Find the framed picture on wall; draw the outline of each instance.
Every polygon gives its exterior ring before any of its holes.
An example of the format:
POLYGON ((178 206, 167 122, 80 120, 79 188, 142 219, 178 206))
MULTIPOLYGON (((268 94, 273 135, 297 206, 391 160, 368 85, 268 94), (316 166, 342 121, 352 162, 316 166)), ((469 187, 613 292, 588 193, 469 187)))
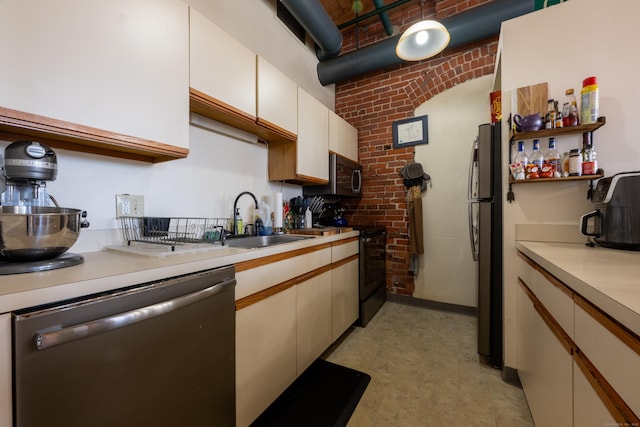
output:
POLYGON ((396 121, 392 123, 393 145, 394 148, 399 148, 409 146, 424 144, 428 144, 428 115, 420 116, 396 121))

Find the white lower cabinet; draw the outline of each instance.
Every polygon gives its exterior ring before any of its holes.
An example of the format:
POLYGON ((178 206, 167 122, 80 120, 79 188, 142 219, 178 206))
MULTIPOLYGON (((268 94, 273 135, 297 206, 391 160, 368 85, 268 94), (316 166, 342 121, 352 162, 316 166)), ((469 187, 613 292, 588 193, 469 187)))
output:
POLYGON ((560 427, 573 425, 572 356, 549 328, 539 313, 534 307, 534 303, 521 284, 518 288, 518 372, 536 427, 560 427))
POLYGON ((617 322, 524 255, 520 263, 517 296, 518 330, 518 372, 536 427, 557 426, 591 427, 640 425, 640 358, 640 339, 617 322))
POLYGON ((605 405, 581 370, 577 363, 574 362, 574 368, 573 372, 574 378, 573 390, 574 396, 574 413, 573 418, 574 422, 573 426, 588 427, 592 427, 615 426, 619 425, 612 416, 605 405))
POLYGON ((296 290, 294 286, 242 309, 236 312, 236 426, 247 426, 296 379, 296 332, 297 328, 296 309, 296 290))
POLYGON ((358 319, 359 313, 359 297, 358 288, 359 260, 355 259, 332 269, 332 340, 335 341, 358 319))
POLYGON ((296 286, 297 336, 297 375, 301 374, 332 343, 332 302, 331 271, 327 271, 296 286))
POLYGON ((354 322, 358 314, 358 298, 357 293, 358 261, 357 256, 359 248, 357 237, 344 242, 338 241, 311 251, 292 252, 236 265, 236 426, 246 427, 256 419, 276 398, 354 322), (339 326, 335 323, 336 309, 339 314, 339 326), (334 332, 339 329, 343 330, 336 336, 334 332), (340 262, 334 264, 334 257, 340 262))

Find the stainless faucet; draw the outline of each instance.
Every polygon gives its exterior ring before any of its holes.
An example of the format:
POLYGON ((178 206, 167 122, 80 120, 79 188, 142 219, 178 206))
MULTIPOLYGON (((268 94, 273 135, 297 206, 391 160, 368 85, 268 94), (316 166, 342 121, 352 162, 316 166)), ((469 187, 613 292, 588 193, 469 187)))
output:
POLYGON ((234 202, 233 209, 233 235, 239 235, 239 231, 237 229, 237 222, 236 224, 237 216, 236 214, 237 210, 237 203, 241 196, 246 195, 250 195, 253 199, 255 203, 255 207, 257 211, 259 209, 259 205, 256 197, 252 193, 248 191, 244 191, 239 194, 236 198, 234 202))

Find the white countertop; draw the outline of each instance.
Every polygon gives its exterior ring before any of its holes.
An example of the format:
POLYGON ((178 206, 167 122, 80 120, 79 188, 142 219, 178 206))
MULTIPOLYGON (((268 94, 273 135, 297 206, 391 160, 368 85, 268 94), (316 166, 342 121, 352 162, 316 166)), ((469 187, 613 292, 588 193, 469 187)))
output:
POLYGON ((593 248, 580 244, 518 241, 515 247, 571 288, 637 334, 640 335, 640 251, 627 251, 597 247, 593 248))
POLYGON ((110 250, 86 253, 82 253, 85 262, 80 265, 48 271, 0 276, 0 313, 108 290, 134 285, 165 278, 223 266, 348 238, 358 236, 358 230, 327 236, 319 236, 297 241, 256 249, 227 248, 204 252, 164 257, 153 257, 137 255, 110 250))

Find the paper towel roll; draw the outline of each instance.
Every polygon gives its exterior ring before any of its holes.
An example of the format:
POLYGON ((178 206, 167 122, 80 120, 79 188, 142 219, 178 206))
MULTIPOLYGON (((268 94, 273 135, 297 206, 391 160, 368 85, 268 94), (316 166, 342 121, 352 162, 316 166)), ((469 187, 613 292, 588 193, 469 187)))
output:
POLYGON ((273 228, 282 228, 283 224, 283 196, 281 192, 275 193, 274 210, 274 219, 273 228))

